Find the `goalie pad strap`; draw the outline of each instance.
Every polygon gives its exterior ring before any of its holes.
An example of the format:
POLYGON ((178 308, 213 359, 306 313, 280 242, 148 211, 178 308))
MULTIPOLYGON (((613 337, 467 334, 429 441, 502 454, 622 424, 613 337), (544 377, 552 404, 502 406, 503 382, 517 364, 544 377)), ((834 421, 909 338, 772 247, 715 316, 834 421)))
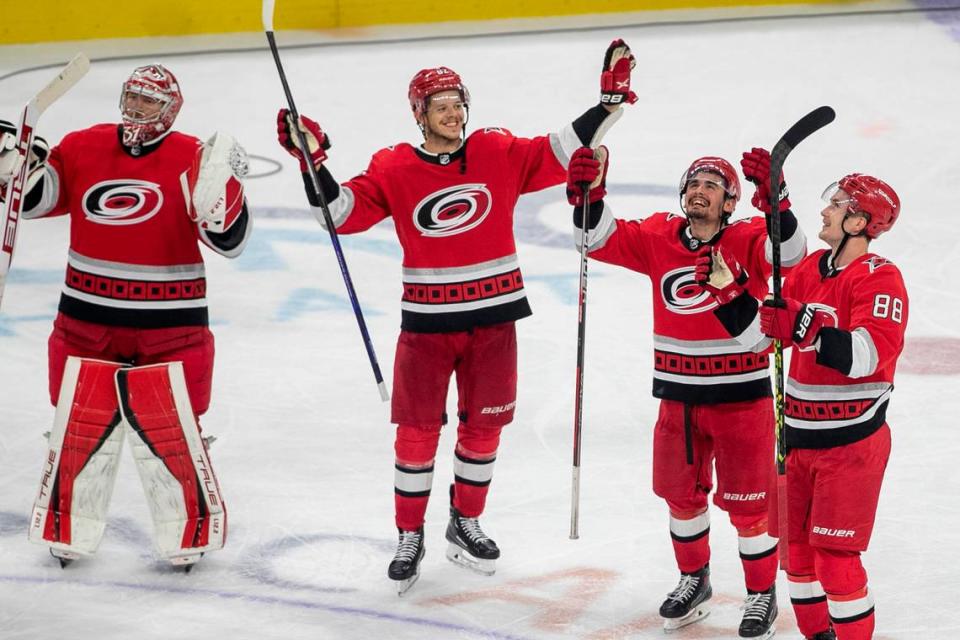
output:
POLYGON ((204 446, 188 395, 181 362, 173 362, 120 370, 117 374, 117 388, 122 414, 131 428, 131 446, 154 522, 156 544, 162 554, 172 561, 222 547, 226 536, 226 514, 219 487, 204 446))
POLYGON ((106 513, 113 490, 124 432, 118 427, 121 420, 115 391, 114 376, 120 364, 70 357, 66 364, 39 490, 33 509, 28 536, 31 541, 83 555, 89 555, 95 552, 103 536, 106 513))

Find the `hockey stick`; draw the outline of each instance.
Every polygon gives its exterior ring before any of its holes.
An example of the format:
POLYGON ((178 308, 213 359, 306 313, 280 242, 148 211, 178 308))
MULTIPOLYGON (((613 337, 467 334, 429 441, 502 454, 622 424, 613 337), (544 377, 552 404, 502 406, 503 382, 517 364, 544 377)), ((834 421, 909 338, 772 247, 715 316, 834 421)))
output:
POLYGON ((61 69, 59 73, 25 105, 19 122, 17 146, 18 164, 13 176, 8 185, 6 200, 3 204, 3 225, 2 246, 0 246, 0 304, 2 300, 7 275, 11 266, 15 245, 16 236, 23 205, 24 190, 29 172, 29 157, 36 125, 41 114, 80 80, 89 71, 90 63, 85 54, 79 53, 61 69))
MULTIPOLYGON (((775 416, 776 452, 779 540, 778 544, 781 569, 788 570, 789 562, 788 558, 787 485, 785 460, 786 448, 784 421, 784 381, 783 346, 780 340, 774 339, 775 416)), ((769 198, 772 212, 779 212, 780 182, 785 161, 795 147, 809 136, 832 122, 835 118, 835 111, 830 106, 822 106, 809 113, 794 124, 780 139, 771 151, 769 198)), ((778 214, 771 214, 770 219, 770 237, 772 252, 772 294, 775 302, 781 300, 781 252, 780 219, 778 214)))
POLYGON ((585 182, 582 186, 583 204, 583 234, 580 251, 577 357, 576 369, 574 433, 572 475, 570 539, 575 540, 579 538, 579 512, 582 427, 585 344, 586 305, 588 265, 587 256, 589 213, 589 184, 585 182))
MULTIPOLYGON (((320 203, 320 207, 341 272, 356 318, 382 401, 389 401, 389 396, 363 315, 326 199, 320 184, 318 173, 312 162, 306 161, 315 195, 320 203)), ((264 31, 278 71, 292 119, 295 124, 292 128, 296 136, 300 149, 308 149, 304 134, 299 127, 299 116, 280 58, 273 31, 273 19, 275 0, 262 0, 262 20, 264 31)))

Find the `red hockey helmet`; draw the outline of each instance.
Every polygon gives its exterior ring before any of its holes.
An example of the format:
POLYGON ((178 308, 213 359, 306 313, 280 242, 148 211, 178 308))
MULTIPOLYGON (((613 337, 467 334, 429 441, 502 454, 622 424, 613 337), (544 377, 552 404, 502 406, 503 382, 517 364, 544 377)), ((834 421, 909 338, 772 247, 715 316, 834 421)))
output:
POLYGON ((877 178, 867 175, 855 173, 846 176, 837 183, 837 188, 846 192, 851 200, 848 205, 848 210, 854 213, 860 213, 869 215, 869 221, 864 231, 867 236, 872 239, 889 230, 897 220, 900 209, 900 201, 898 195, 888 184, 877 178))
POLYGON ((135 147, 155 139, 170 130, 184 101, 176 78, 170 71, 160 64, 152 64, 136 68, 123 86, 120 98, 120 107, 123 123, 123 142, 126 146, 135 147), (130 93, 159 103, 159 109, 148 113, 132 105, 127 105, 127 97, 130 93))
POLYGON ((428 99, 431 95, 444 91, 451 90, 457 90, 465 107, 469 108, 470 98, 469 92, 458 74, 450 68, 442 67, 424 69, 418 72, 412 79, 409 85, 408 96, 412 111, 418 120, 427 111, 428 99))
POLYGON ((740 181, 737 173, 733 166, 723 158, 710 156, 706 156, 694 160, 682 176, 679 187, 679 192, 681 196, 686 192, 688 182, 701 172, 710 172, 720 175, 724 181, 724 189, 728 198, 733 198, 735 202, 739 201, 741 193, 740 181))

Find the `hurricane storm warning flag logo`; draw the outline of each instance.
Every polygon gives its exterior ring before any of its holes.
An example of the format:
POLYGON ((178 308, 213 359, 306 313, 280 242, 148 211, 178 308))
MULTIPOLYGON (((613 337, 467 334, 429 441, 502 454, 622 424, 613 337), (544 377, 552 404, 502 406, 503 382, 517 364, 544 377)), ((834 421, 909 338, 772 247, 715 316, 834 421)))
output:
POLYGON ((128 180, 108 180, 97 183, 88 189, 83 198, 83 210, 87 219, 98 224, 113 225, 134 225, 149 219, 159 211, 163 204, 163 196, 159 184, 140 180, 126 179, 128 180))
POLYGON ((465 184, 445 189, 432 193, 418 203, 413 212, 413 222, 423 235, 429 237, 443 237, 459 234, 470 230, 481 224, 488 214, 492 205, 492 195, 484 184, 465 184))

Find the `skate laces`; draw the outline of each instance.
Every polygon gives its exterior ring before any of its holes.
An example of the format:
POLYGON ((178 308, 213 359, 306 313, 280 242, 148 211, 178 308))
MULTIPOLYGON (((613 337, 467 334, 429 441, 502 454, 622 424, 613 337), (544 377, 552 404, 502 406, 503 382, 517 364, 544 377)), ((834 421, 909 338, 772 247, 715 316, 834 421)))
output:
POLYGON ((773 596, 771 593, 761 592, 748 595, 744 603, 740 608, 745 611, 743 618, 748 619, 764 620, 771 606, 773 596))
POLYGON ((692 596, 696 590, 699 584, 700 578, 694 575, 682 574, 679 584, 673 591, 668 594, 667 599, 679 602, 684 602, 692 596))
POLYGON ((460 516, 458 518, 458 523, 459 527, 467 537, 469 537, 471 541, 476 542, 484 541, 489 539, 487 535, 482 531, 477 518, 471 518, 460 516))
POLYGON ((394 561, 402 560, 403 561, 411 561, 416 557, 422 536, 421 531, 403 531, 401 534, 399 545, 396 553, 394 557, 394 561))

